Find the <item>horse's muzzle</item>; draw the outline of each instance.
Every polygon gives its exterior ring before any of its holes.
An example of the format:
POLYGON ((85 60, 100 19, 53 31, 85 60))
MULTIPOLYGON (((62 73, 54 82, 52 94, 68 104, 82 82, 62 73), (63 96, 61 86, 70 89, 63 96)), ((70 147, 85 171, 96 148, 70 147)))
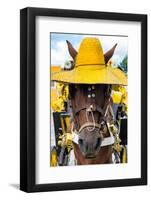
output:
POLYGON ((95 158, 100 149, 102 138, 101 140, 100 130, 97 128, 96 127, 93 131, 89 131, 89 130, 86 126, 85 128, 80 131, 82 132, 79 132, 79 146, 80 150, 85 158, 90 159, 95 158))

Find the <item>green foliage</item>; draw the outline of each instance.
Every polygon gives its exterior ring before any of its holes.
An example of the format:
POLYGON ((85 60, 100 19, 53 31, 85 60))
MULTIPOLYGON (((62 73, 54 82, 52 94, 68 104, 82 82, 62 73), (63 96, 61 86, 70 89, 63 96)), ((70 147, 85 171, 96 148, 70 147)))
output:
POLYGON ((128 56, 126 55, 122 61, 122 63, 121 61, 118 67, 122 69, 126 74, 128 69, 126 68, 128 68, 127 64, 128 66, 128 56))

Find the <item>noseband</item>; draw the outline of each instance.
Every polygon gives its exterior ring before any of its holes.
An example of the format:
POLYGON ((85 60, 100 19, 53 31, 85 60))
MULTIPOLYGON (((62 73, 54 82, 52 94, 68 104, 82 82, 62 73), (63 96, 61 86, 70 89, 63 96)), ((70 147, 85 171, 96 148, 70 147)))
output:
MULTIPOLYGON (((72 129, 73 141, 74 143, 79 144, 79 136, 81 131, 85 128, 87 128, 88 131, 91 132, 96 128, 97 129, 100 131, 100 136, 102 140, 102 141, 100 146, 102 147, 106 146, 113 145, 115 141, 114 137, 111 131, 110 130, 110 123, 103 119, 100 124, 91 122, 87 122, 82 125, 79 130, 77 130, 72 127, 72 129), (110 136, 106 137, 105 138, 101 131, 102 123, 104 124, 104 122, 109 132, 110 136), (90 128, 91 126, 92 128, 92 129, 90 128)), ((106 112, 108 108, 109 109, 108 107, 106 110, 106 112)))

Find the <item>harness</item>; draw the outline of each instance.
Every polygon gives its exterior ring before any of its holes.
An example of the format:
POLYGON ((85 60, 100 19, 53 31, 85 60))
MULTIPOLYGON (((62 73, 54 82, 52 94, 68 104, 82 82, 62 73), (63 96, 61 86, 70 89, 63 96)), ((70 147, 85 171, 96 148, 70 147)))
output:
POLYGON ((107 105, 104 105, 104 108, 101 108, 100 106, 92 104, 90 104, 88 108, 85 106, 78 108, 74 110, 74 115, 76 115, 82 110, 86 110, 86 116, 87 122, 85 122, 77 131, 77 129, 72 127, 72 135, 73 139, 72 139, 74 143, 78 144, 79 136, 80 132, 85 128, 87 128, 88 131, 91 132, 96 128, 99 129, 102 141, 100 145, 102 147, 106 146, 113 145, 115 141, 113 134, 110 128, 113 125, 109 123, 107 119, 108 112, 110 111, 111 113, 112 119, 114 115, 111 104, 111 98, 109 98, 108 101, 107 105), (94 117, 94 111, 96 111, 100 113, 102 117, 101 123, 96 123, 94 117), (111 136, 105 137, 102 133, 102 129, 101 131, 102 125, 103 124, 105 124, 107 128, 110 135, 111 136), (91 114, 92 120, 92 122, 89 121, 88 116, 90 114, 91 114))
MULTIPOLYGON (((106 146, 113 145, 115 141, 113 134, 111 133, 109 137, 107 137, 103 138, 103 139, 100 145, 102 147, 106 146)), ((79 137, 79 135, 77 131, 75 130, 76 131, 72 131, 72 141, 77 144, 80 144, 78 143, 79 137)))

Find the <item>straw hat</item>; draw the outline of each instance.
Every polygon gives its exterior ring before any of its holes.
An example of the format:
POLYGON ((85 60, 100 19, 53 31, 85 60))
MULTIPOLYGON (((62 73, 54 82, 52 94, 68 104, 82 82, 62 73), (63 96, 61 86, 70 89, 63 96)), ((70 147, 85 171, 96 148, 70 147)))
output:
POLYGON ((74 61, 74 68, 70 70, 61 70, 60 72, 52 73, 52 80, 55 81, 67 83, 80 84, 114 84, 127 85, 127 78, 124 72, 122 71, 118 68, 112 68, 111 65, 107 65, 107 63, 112 56, 114 52, 116 45, 109 51, 105 54, 103 54, 102 46, 101 45, 100 41, 96 38, 84 38, 82 41, 78 52, 72 47, 71 43, 67 42, 70 55, 73 57, 74 61))

